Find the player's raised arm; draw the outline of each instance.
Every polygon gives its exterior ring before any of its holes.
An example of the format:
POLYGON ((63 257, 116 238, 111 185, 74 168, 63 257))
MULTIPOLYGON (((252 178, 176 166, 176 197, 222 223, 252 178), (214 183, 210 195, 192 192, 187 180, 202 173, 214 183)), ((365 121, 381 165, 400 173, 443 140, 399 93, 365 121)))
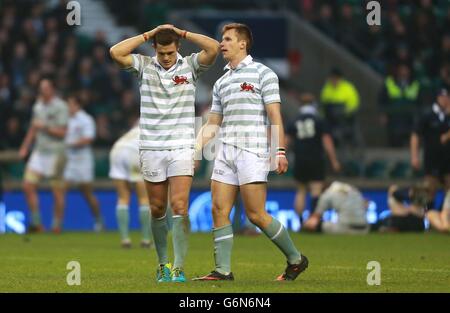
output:
POLYGON ((152 30, 144 33, 124 40, 118 43, 110 48, 110 54, 113 60, 118 63, 121 68, 128 68, 132 66, 132 57, 131 55, 132 51, 142 44, 149 40, 153 38, 156 33, 161 29, 162 29, 160 25, 152 30))
MULTIPOLYGON (((207 36, 200 34, 179 29, 176 27, 172 26, 172 29, 181 37, 192 42, 200 47, 203 50, 199 53, 198 60, 199 64, 204 65, 210 65, 214 63, 217 56, 220 50, 220 46, 219 42, 207 36)), ((171 27, 168 25, 164 25, 161 27, 171 27)))

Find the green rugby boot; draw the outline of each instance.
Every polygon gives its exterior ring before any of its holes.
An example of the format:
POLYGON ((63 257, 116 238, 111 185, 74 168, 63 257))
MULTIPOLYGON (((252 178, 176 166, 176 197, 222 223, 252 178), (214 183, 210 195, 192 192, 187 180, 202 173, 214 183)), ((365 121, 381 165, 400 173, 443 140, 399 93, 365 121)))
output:
POLYGON ((172 282, 186 282, 186 280, 184 272, 181 268, 174 268, 172 271, 172 282))
POLYGON ((157 271, 157 278, 156 276, 157 282, 170 282, 171 280, 171 264, 169 263, 165 264, 159 264, 157 271))

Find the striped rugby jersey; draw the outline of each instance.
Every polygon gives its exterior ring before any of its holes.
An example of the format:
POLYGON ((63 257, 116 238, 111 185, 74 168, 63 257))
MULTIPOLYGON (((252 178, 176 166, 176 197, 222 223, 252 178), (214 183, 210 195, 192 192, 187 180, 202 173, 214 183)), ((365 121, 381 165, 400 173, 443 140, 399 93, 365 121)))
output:
POLYGON ((140 112, 140 133, 139 148, 143 150, 170 150, 186 148, 193 148, 195 144, 195 91, 198 78, 209 66, 199 65, 198 60, 198 53, 194 53, 189 56, 183 57, 177 53, 177 60, 174 66, 167 71, 159 64, 156 57, 151 57, 138 54, 132 54, 133 64, 130 70, 135 72, 139 77, 141 101, 140 112))
POLYGON ((216 82, 213 89, 213 99, 211 112, 223 115, 223 119, 219 134, 219 139, 224 143, 229 144, 253 153, 266 155, 269 151, 268 130, 270 125, 265 107, 265 105, 272 103, 280 102, 278 78, 276 74, 266 66, 253 60, 249 54, 245 59, 240 62, 236 69, 231 69, 228 64, 225 68, 229 70, 220 78, 216 82))
MULTIPOLYGON (((60 98, 55 96, 50 102, 45 105, 41 99, 37 100, 33 107, 33 121, 41 121, 48 127, 67 127, 69 116, 69 110, 66 102, 60 98)), ((43 153, 61 153, 65 151, 65 139, 53 136, 42 130, 39 130, 36 135, 36 139, 34 149, 43 153)))

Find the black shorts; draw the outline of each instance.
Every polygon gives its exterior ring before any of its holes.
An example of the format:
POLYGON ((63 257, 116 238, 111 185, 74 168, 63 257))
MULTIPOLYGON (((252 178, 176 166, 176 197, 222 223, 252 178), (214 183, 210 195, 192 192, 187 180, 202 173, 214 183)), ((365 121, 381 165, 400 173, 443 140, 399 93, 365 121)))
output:
POLYGON ((303 183, 307 183, 313 181, 323 181, 325 178, 325 160, 320 158, 318 159, 297 159, 294 166, 294 178, 299 182, 303 183))
POLYGON ((424 166, 425 174, 428 175, 439 178, 441 178, 446 175, 450 174, 450 156, 445 154, 441 155, 429 155, 425 157, 424 162, 424 166))
POLYGON ((388 226, 398 231, 403 232, 420 232, 424 231, 424 219, 415 215, 411 214, 410 214, 406 216, 390 216, 388 219, 388 226))

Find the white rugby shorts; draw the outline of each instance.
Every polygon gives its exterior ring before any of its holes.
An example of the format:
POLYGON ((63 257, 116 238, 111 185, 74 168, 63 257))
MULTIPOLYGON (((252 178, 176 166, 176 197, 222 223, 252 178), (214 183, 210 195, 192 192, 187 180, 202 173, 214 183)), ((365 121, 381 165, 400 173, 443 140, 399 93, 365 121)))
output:
POLYGON ((142 180, 140 169, 139 154, 135 149, 121 148, 123 149, 113 149, 110 154, 110 165, 109 176, 111 179, 124 180, 134 183, 142 180))
POLYGON ((62 178, 64 172, 64 168, 66 161, 65 152, 55 153, 44 153, 40 151, 32 151, 32 153, 27 163, 26 168, 40 175, 45 178, 62 178))
POLYGON ((194 176, 194 149, 177 149, 175 150, 163 150, 159 151, 153 150, 141 150, 140 154, 141 172, 144 179, 150 182, 161 182, 167 180, 168 177, 181 176, 194 176))
POLYGON ((217 181, 228 184, 238 186, 250 183, 261 182, 267 182, 267 177, 270 170, 270 159, 269 154, 256 154, 231 145, 220 142, 218 145, 218 149, 215 160, 211 179, 217 181))
POLYGON ((67 161, 64 173, 64 179, 69 182, 78 183, 88 183, 93 181, 94 177, 94 160, 93 155, 89 154, 90 155, 71 155, 67 157, 67 161))

